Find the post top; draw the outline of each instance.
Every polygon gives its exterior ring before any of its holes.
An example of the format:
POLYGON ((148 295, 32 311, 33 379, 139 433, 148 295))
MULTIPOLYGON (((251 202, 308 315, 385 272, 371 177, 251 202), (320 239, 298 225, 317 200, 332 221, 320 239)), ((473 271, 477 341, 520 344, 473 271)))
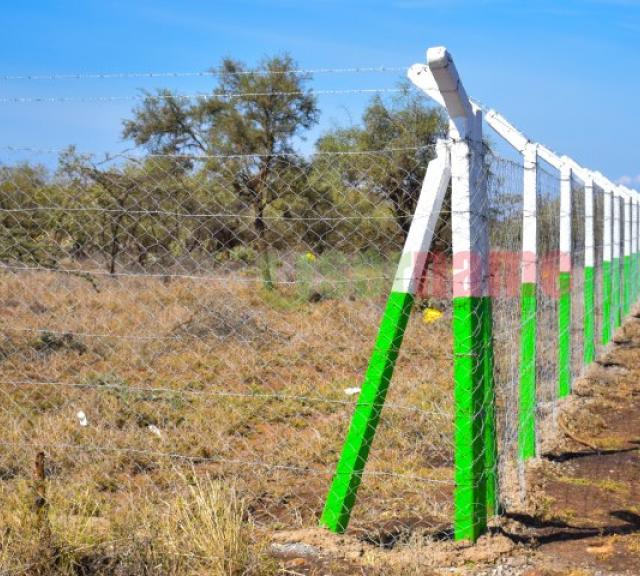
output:
POLYGON ((445 68, 452 59, 446 47, 442 46, 438 46, 436 47, 432 47, 427 50, 427 62, 428 66, 432 69, 445 68))
POLYGON ((439 46, 427 49, 427 65, 413 65, 408 72, 408 77, 415 85, 439 103, 445 107, 450 119, 450 136, 454 139, 469 139, 477 142, 481 141, 481 112, 473 107, 463 86, 452 57, 445 47, 439 46))

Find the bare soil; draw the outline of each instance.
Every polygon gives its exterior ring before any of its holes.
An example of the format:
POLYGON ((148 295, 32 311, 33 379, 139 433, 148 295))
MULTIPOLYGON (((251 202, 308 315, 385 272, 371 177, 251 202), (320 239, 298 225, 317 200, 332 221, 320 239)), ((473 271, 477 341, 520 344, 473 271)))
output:
POLYGON ((538 568, 533 574, 583 573, 588 574, 640 574, 640 317, 634 316, 617 332, 614 343, 575 385, 573 395, 562 408, 557 439, 547 450, 531 472, 531 483, 534 487, 530 499, 539 503, 537 514, 513 517, 526 529, 511 537, 535 549, 538 568))

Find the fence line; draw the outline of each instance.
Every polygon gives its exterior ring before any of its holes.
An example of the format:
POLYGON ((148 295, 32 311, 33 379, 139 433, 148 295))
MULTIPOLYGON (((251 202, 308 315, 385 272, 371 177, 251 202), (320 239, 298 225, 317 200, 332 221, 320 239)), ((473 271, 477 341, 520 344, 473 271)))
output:
MULTIPOLYGON (((0 384, 17 387, 24 386, 36 386, 70 388, 83 390, 112 391, 124 391, 134 394, 177 394, 189 396, 220 398, 233 398, 251 400, 290 400, 302 402, 313 402, 351 406, 356 405, 356 401, 341 400, 334 398, 315 396, 287 395, 288 394, 240 393, 210 391, 206 392, 202 391, 167 388, 132 387, 124 385, 63 382, 19 381, 0 380, 0 384)), ((419 413, 426 416, 441 416, 446 413, 423 410, 416 406, 404 406, 386 402, 385 408, 419 413)))
MULTIPOLYGON (((537 286, 537 232, 538 156, 559 172, 557 271, 558 292, 555 402, 570 395, 573 381, 595 357, 596 338, 595 323, 596 310, 594 208, 594 183, 604 190, 616 190, 611 182, 586 170, 566 156, 559 157, 544 146, 531 141, 494 111, 485 111, 486 122, 524 157, 523 191, 515 195, 516 204, 511 221, 503 203, 492 207, 486 188, 496 175, 487 167, 482 140, 482 108, 468 98, 450 54, 443 48, 431 48, 427 53, 427 65, 413 65, 408 74, 412 82, 447 110, 451 142, 446 148, 452 165, 433 175, 431 185, 427 174, 422 192, 431 200, 438 197, 441 179, 452 180, 453 305, 456 487, 454 499, 454 523, 456 539, 474 541, 486 530, 487 520, 497 509, 497 469, 500 460, 510 459, 510 438, 517 438, 521 480, 525 461, 537 454, 536 381, 537 286), (505 230, 507 222, 511 229, 508 244, 520 240, 522 285, 520 311, 508 310, 515 302, 503 302, 488 290, 491 253, 503 248, 492 227, 505 230), (507 326, 520 326, 520 363, 500 367, 506 360, 519 358, 517 349, 499 348, 501 335, 509 332, 508 327, 500 327, 506 313, 507 326), (501 430, 500 457, 497 452, 496 427, 501 430), (507 406, 496 419, 496 402, 507 406), (522 231, 515 230, 514 216, 521 218, 522 231), (515 411, 520 415, 516 425, 508 421, 515 411), (517 407, 509 407, 515 397, 520 401, 517 407), (514 384, 519 380, 519 395, 514 384), (575 189, 574 178, 581 184, 575 189)), ((378 412, 361 405, 356 409, 321 521, 330 529, 339 533, 347 527, 362 473, 377 426, 378 412), (344 474, 352 474, 353 482, 345 483, 344 474)), ((613 277, 599 276, 605 286, 611 282, 615 296, 613 310, 616 328, 629 312, 638 281, 635 269, 638 226, 632 219, 632 206, 637 204, 638 193, 619 186, 624 205, 616 202, 614 213, 614 244, 620 253, 613 277)), ((395 298, 392 291, 377 339, 385 341, 372 355, 362 396, 385 398, 408 317, 405 301, 395 298)), ((416 228, 430 244, 434 226, 413 222, 401 259, 411 259, 411 232, 416 228)), ((437 215, 441 208, 437 202, 428 209, 437 215)), ((509 472, 500 466, 501 476, 509 472)), ((602 215, 601 226, 608 225, 602 215)))
MULTIPOLYGON (((147 152, 139 155, 131 155, 130 150, 114 154, 109 156, 109 160, 121 158, 127 160, 138 160, 152 158, 164 158, 180 160, 235 159, 268 157, 269 154, 252 153, 246 154, 190 154, 186 153, 176 154, 163 154, 147 152)), ((380 154, 394 152, 403 152, 416 151, 427 148, 429 146, 410 146, 412 147, 393 148, 393 147, 376 150, 344 150, 346 151, 334 150, 327 152, 317 150, 313 152, 313 156, 352 156, 380 154)), ((66 151, 63 149, 46 149, 24 146, 20 147, 8 146, 0 146, 0 148, 9 151, 23 151, 41 154, 59 154, 66 151)), ((296 152, 282 152, 277 155, 287 157, 298 157, 301 155, 296 152)))
MULTIPOLYGON (((167 466, 192 465, 193 473, 233 479, 253 513, 269 527, 322 525, 343 532, 351 520, 361 529, 415 516, 434 531, 453 524, 456 539, 477 540, 491 516, 521 505, 529 461, 541 453, 541 434, 551 428, 577 377, 604 349, 640 294, 638 194, 529 139, 501 116, 469 99, 448 52, 433 48, 425 65, 412 66, 408 76, 416 88, 246 91, 232 95, 248 99, 269 95, 279 105, 291 105, 296 96, 376 94, 359 122, 325 131, 309 155, 295 151, 293 130, 273 149, 241 140, 232 147, 204 123, 198 127, 212 141, 197 155, 184 125, 173 141, 134 115, 152 135, 131 149, 100 158, 66 149, 8 146, 0 170, 0 395, 0 483, 0 504, 30 472, 30 450, 45 450, 51 460, 53 489, 88 490, 97 502, 107 503, 112 483, 134 476, 141 492, 162 501, 172 496, 167 466), (515 149, 515 161, 488 149, 483 139, 490 128, 515 149), (37 155, 59 155, 55 168, 37 165, 37 155), (409 95, 409 101, 387 103, 383 95, 409 95), (446 114, 428 106, 422 92, 444 107, 446 114)), ((188 77, 214 73, 131 73, 0 77, 4 81, 188 77)), ((238 121, 245 112, 218 89, 195 96, 238 121)), ((288 70, 291 75, 398 71, 394 68, 288 70)), ((162 99, 125 96, 152 107, 162 99)), ((216 127, 229 140, 236 134, 224 123, 216 127)), ((187 110, 188 120, 197 124, 201 110, 187 110)), ((270 71, 246 70, 243 75, 251 79, 270 71)), ((24 103, 48 100, 29 96, 24 103)))
POLYGON ((271 74, 298 74, 302 75, 313 74, 348 74, 371 73, 393 73, 404 72, 406 68, 400 67, 374 66, 365 66, 363 67, 326 68, 315 68, 288 70, 284 72, 255 68, 250 70, 236 71, 231 71, 221 68, 216 70, 189 72, 127 72, 93 73, 50 74, 16 75, 0 75, 0 81, 49 80, 105 80, 151 78, 173 78, 206 77, 218 76, 222 73, 234 75, 271 74))
MULTIPOLYGON (((241 99, 265 97, 302 96, 309 94, 317 96, 340 96, 358 94, 396 94, 404 92, 403 88, 382 88, 327 89, 318 89, 311 92, 297 91, 240 92, 232 93, 222 92, 218 93, 200 92, 192 94, 173 94, 172 97, 179 101, 187 101, 212 98, 225 99, 241 99)), ((24 104, 47 103, 105 103, 135 101, 152 101, 161 102, 167 99, 162 96, 144 94, 120 95, 67 97, 63 96, 39 97, 8 97, 0 98, 0 104, 24 104)))

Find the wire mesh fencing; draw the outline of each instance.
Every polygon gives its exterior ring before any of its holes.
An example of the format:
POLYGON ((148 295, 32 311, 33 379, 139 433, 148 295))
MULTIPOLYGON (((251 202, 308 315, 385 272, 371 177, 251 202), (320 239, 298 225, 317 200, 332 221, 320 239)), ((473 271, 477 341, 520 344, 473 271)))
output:
MULTIPOLYGON (((232 487, 261 531, 316 526, 341 452, 356 405, 372 410, 376 436, 370 431, 356 482, 359 494, 351 525, 369 541, 385 546, 422 529, 430 539, 451 535, 458 467, 456 448, 489 437, 467 463, 486 486, 499 479, 494 513, 522 502, 522 357, 533 358, 535 422, 555 422, 560 376, 560 173, 538 164, 536 214, 535 336, 529 345, 523 334, 524 165, 483 149, 476 178, 486 187, 486 204, 477 212, 454 204, 449 165, 428 248, 403 262, 412 226, 426 226, 418 207, 425 178, 445 126, 442 114, 403 87, 401 103, 386 104, 378 94, 364 109, 361 122, 323 132, 310 152, 302 152, 296 122, 309 129, 317 113, 313 93, 296 87, 296 72, 286 68, 268 72, 287 77, 292 86, 237 83, 253 72, 226 68, 222 85, 213 96, 146 96, 136 124, 125 123, 125 133, 143 148, 105 156, 6 146, 0 165, 0 430, 0 507, 16 508, 25 491, 36 453, 44 452, 56 523, 101 518, 104 539, 126 532, 126 521, 174 499, 195 478, 213 478, 232 487), (487 232, 486 294, 462 305, 454 298, 460 240, 451 222, 462 214, 471 215, 487 232), (401 336, 383 343, 396 366, 380 368, 386 386, 381 401, 358 403, 390 315, 403 324, 401 336), (462 359, 475 404, 469 408, 471 437, 460 438, 459 398, 454 395, 455 361, 462 359), (281 113, 281 132, 265 130, 264 109, 281 113), (453 324, 464 320, 470 343, 456 348, 453 324), (407 298, 398 298, 395 282, 414 281, 407 298), (421 269, 415 278, 402 278, 403 265, 421 269)), ((601 346, 605 209, 603 191, 594 190, 595 309, 585 312, 585 189, 574 180, 571 197, 570 365, 573 380, 584 367, 585 315, 594 314, 597 346, 601 346)), ((480 487, 473 485, 468 502, 477 507, 480 487)), ((352 89, 323 90, 338 97, 352 89)), ((39 104, 31 96, 14 104, 39 104)))
POLYGON ((585 282, 585 196, 584 187, 572 181, 571 232, 571 253, 572 257, 571 270, 571 380, 575 380, 581 373, 584 366, 584 340, 585 302, 584 298, 585 282))
MULTIPOLYGON (((594 236, 593 240, 594 268, 593 280, 595 287, 593 316, 594 326, 594 347, 596 356, 602 355, 605 343, 603 326, 605 315, 603 308, 603 303, 604 293, 603 288, 606 277, 604 271, 604 262, 605 244, 604 240, 605 214, 604 206, 605 202, 605 195, 602 189, 598 187, 594 187, 593 194, 593 206, 594 236)), ((588 308, 585 306, 585 314, 588 314, 588 308)))
MULTIPOLYGON (((165 166, 172 158, 119 165, 79 166, 75 172, 50 176, 35 174, 24 166, 4 168, 3 226, 3 389, 12 401, 4 405, 5 445, 42 447, 60 468, 55 480, 69 482, 80 473, 108 483, 128 474, 153 478, 179 465, 192 465, 236 479, 255 500, 255 515, 291 525, 312 524, 321 504, 336 445, 358 392, 363 362, 370 348, 402 242, 404 216, 395 216, 390 205, 375 201, 367 182, 373 170, 392 160, 394 151, 318 157, 308 173, 280 177, 268 189, 274 200, 257 223, 254 204, 235 195, 226 178, 236 175, 236 158, 220 163, 220 172, 209 172, 202 161, 178 175, 165 166), (326 189, 313 198, 315 185, 326 189)), ((405 501, 389 507, 387 515, 424 506, 426 488, 437 496, 451 484, 446 471, 451 459, 447 354, 448 329, 445 322, 427 325, 416 315, 410 326, 380 434, 380 442, 367 469, 367 490, 378 504, 401 493, 405 501), (421 384, 426 364, 410 359, 431 356, 429 385, 421 384), (423 350, 434 331, 433 356, 423 350)), ((29 467, 30 450, 13 450, 4 450, 5 467, 21 477, 29 467)), ((408 188, 424 169, 423 150, 413 151, 415 176, 404 172, 408 188)))
POLYGON ((537 292, 537 320, 538 328, 536 336, 536 370, 538 422, 550 414, 553 419, 556 409, 558 372, 558 350, 557 339, 550 336, 557 334, 558 316, 558 287, 560 252, 559 234, 560 230, 560 189, 559 174, 554 174, 550 167, 546 168, 541 166, 538 170, 537 190, 538 194, 537 209, 538 213, 537 242, 539 250, 539 259, 537 292))
MULTIPOLYGON (((155 499, 171 488, 170 478, 192 469, 230 479, 248 497, 255 517, 268 526, 308 526, 316 523, 338 449, 347 427, 404 240, 407 217, 394 213, 392 204, 374 201, 372 167, 406 165, 407 150, 367 152, 360 154, 318 154, 293 189, 289 180, 269 186, 274 202, 262 217, 264 229, 256 230, 255 205, 234 194, 228 179, 236 174, 238 158, 216 159, 216 172, 201 158, 189 158, 190 169, 172 170, 184 157, 117 157, 104 163, 65 155, 54 173, 6 158, 3 169, 3 390, 10 401, 4 405, 3 467, 8 482, 29 477, 34 451, 43 449, 55 470, 51 482, 70 487, 91 484, 108 517, 115 492, 146 491, 155 499), (338 182, 324 202, 316 202, 314 187, 338 182), (158 478, 166 478, 166 486, 158 490, 158 478)), ((450 196, 446 196, 377 436, 365 473, 354 528, 370 529, 388 522, 442 529, 451 521, 453 478, 453 403, 451 377, 451 255, 450 196)), ((521 167, 495 155, 488 170, 490 175, 497 383, 503 466, 513 457, 517 433, 517 348, 512 335, 518 325, 517 282, 521 167)), ((401 171, 404 194, 414 194, 432 151, 412 149, 414 174, 401 171)))
POLYGON ((516 471, 514 467, 518 461, 520 359, 520 327, 522 322, 521 301, 522 234, 523 216, 523 189, 524 169, 523 164, 492 154, 488 163, 488 179, 487 183, 489 243, 489 292, 492 303, 492 328, 494 359, 494 379, 499 459, 498 470, 501 497, 504 505, 518 496, 516 471))

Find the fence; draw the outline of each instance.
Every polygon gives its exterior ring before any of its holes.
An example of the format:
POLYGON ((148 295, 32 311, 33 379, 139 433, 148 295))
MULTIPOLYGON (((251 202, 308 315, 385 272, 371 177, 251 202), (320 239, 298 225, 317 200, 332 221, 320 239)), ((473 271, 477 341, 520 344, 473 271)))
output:
MULTIPOLYGON (((448 53, 433 49, 428 64, 410 69, 410 80, 447 109, 450 127, 414 88, 308 90, 295 83, 309 80, 307 70, 229 70, 211 96, 148 96, 138 120, 152 121, 125 129, 149 148, 99 158, 67 150, 5 148, 0 177, 1 406, 0 507, 14 508, 36 452, 45 451, 58 528, 76 517, 105 519, 111 530, 175 497, 185 477, 212 476, 234 486, 255 522, 264 530, 315 525, 318 520, 333 531, 345 531, 353 513, 353 527, 375 542, 417 527, 433 535, 454 525, 455 538, 476 540, 490 517, 519 499, 523 462, 537 454, 540 422, 553 419, 559 400, 571 392, 571 383, 610 339, 638 294, 638 195, 528 140, 492 111, 486 113, 467 97, 448 53), (297 151, 299 128, 313 125, 314 97, 377 93, 364 112, 362 122, 326 132, 309 154, 297 151), (488 125, 514 145, 521 158, 500 157, 482 139, 488 125), (278 130, 267 133, 259 112, 274 103, 288 112, 278 130), (250 82, 229 93, 231 78, 266 79, 273 83, 257 90, 250 82), (204 111, 213 111, 199 133, 191 134, 204 111), (402 100, 383 102, 385 92, 392 92, 402 100), (280 88, 283 75, 292 86, 280 88)), ((2 104, 36 105, 48 98, 13 98, 2 104)))
MULTIPOLYGON (((555 398, 568 397, 573 380, 595 359, 596 347, 607 343, 636 298, 638 281, 638 196, 635 191, 617 187, 603 177, 583 169, 567 156, 559 157, 543 146, 532 142, 494 111, 487 111, 486 122, 523 156, 523 192, 514 194, 515 188, 499 183, 498 194, 510 193, 516 197, 492 204, 493 190, 487 195, 486 187, 493 177, 478 176, 478 166, 486 166, 481 126, 482 109, 468 99, 449 53, 440 47, 427 52, 428 66, 413 66, 408 77, 435 100, 445 106, 450 117, 451 157, 461 174, 458 182, 453 174, 452 205, 458 202, 462 213, 452 212, 454 299, 454 362, 456 411, 456 485, 455 530, 457 538, 474 540, 486 528, 487 514, 496 511, 496 469, 495 406, 507 407, 498 416, 498 430, 502 429, 501 455, 509 457, 509 436, 515 436, 509 416, 518 413, 517 438, 521 462, 536 455, 537 364, 546 365, 548 351, 536 349, 538 326, 538 279, 546 273, 537 267, 547 260, 549 249, 549 225, 559 233, 555 263, 557 310, 557 351, 554 368, 556 385, 555 398), (491 264, 504 248, 503 238, 510 238, 506 244, 513 247, 520 236, 521 307, 519 316, 513 299, 505 301, 500 293, 490 289, 491 264), (538 176, 538 157, 559 172, 559 194, 554 194, 558 224, 538 217, 538 209, 548 210, 548 182, 538 176), (514 368, 515 350, 509 350, 510 340, 520 333, 519 369, 514 368), (460 262, 456 266, 456 234, 461 236, 460 262), (464 311, 456 318, 456 296, 464 311), (508 334, 504 350, 500 350, 502 334, 508 334), (474 299, 484 300, 489 294, 489 304, 475 304, 474 299), (455 278, 462 273, 458 295, 455 278), (515 219, 521 219, 521 230, 515 230, 515 219), (515 208, 511 220, 506 206, 515 208), (542 237, 537 234, 538 225, 543 224, 542 237), (612 271, 604 263, 613 260, 612 271), (513 405, 514 396, 518 398, 517 410, 513 405), (518 394, 514 384, 519 380, 518 394)), ((542 329, 550 327, 546 317, 542 329)), ((543 318, 547 307, 542 304, 543 318)))

